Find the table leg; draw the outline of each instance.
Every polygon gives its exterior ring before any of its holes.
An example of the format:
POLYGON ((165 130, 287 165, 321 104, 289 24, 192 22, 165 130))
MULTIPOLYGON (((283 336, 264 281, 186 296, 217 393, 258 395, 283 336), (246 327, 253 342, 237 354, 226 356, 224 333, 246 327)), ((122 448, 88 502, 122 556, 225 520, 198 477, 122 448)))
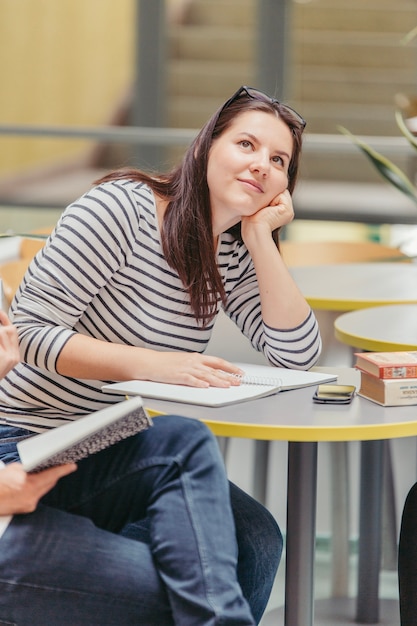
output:
POLYGON ((359 512, 360 510, 359 533, 358 591, 357 596, 356 619, 357 623, 374 624, 379 622, 379 580, 381 553, 381 521, 383 474, 383 463, 384 441, 365 441, 361 443, 361 467, 359 512))
POLYGON ((286 556, 285 609, 285 626, 312 626, 314 611, 314 567, 315 545, 316 503, 317 475, 317 442, 288 442, 288 478, 287 511, 286 556))
POLYGON ((350 495, 349 490, 350 482, 349 477, 348 442, 330 442, 331 492, 331 547, 332 569, 332 597, 347 597, 349 590, 349 500, 350 495))
POLYGON ((386 440, 384 446, 384 462, 382 498, 382 508, 381 549, 381 569, 386 570, 397 571, 398 553, 398 541, 397 518, 395 495, 394 470, 391 447, 392 441, 386 440))
POLYGON ((255 448, 254 453, 253 493, 253 497, 259 502, 266 505, 267 495, 268 473, 269 455, 271 442, 267 440, 255 440, 254 443, 255 448))

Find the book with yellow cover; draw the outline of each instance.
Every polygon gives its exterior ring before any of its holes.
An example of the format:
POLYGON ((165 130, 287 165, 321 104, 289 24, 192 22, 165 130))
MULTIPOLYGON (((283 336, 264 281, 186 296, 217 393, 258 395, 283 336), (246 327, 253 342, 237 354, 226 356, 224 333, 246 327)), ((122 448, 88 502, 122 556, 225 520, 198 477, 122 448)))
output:
POLYGON ((361 375, 361 384, 358 394, 383 406, 391 406, 412 405, 417 404, 417 378, 412 378, 384 379, 362 372, 361 375))
POLYGON ((367 372, 379 378, 387 379, 408 378, 417 378, 417 352, 402 351, 400 352, 375 352, 355 353, 356 359, 355 367, 363 372, 367 372))

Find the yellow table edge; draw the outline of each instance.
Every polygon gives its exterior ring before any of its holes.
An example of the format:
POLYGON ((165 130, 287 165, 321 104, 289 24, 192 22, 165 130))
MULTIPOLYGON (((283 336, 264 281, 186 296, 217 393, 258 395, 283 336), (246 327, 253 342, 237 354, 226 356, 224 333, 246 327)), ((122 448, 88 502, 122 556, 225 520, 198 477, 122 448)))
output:
POLYGON ((356 349, 360 349, 373 352, 394 351, 416 351, 416 343, 412 344, 407 344, 396 342, 395 343, 383 340, 379 340, 369 337, 358 336, 341 330, 337 325, 337 319, 334 324, 334 330, 335 336, 338 340, 347 345, 356 349))
MULTIPOLYGON (((219 422, 204 418, 203 421, 216 436, 265 440, 279 440, 295 442, 342 441, 358 441, 399 438, 417 435, 417 420, 413 422, 401 422, 394 424, 358 425, 346 426, 324 426, 316 425, 311 427, 307 426, 274 426, 259 424, 249 424, 223 421, 219 422)), ((156 417, 165 413, 147 408, 150 417, 156 417)))
POLYGON ((408 299, 395 299, 391 300, 389 299, 382 301, 375 301, 375 299, 369 300, 343 300, 336 299, 334 300, 330 297, 323 298, 311 296, 303 294, 307 301, 313 309, 319 309, 331 311, 344 311, 344 312, 385 305, 416 304, 417 301, 411 301, 408 299))

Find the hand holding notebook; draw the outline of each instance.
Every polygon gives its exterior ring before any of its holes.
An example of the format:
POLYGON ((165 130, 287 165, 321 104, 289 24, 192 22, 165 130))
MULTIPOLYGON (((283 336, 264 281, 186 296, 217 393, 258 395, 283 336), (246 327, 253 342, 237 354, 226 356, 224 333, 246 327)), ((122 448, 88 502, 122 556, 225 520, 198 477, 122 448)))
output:
POLYGON ((23 466, 26 471, 37 471, 56 465, 77 461, 106 448, 151 426, 152 422, 143 407, 141 398, 137 397, 126 401, 122 401, 68 423, 64 425, 23 440, 17 444, 19 455, 23 466))

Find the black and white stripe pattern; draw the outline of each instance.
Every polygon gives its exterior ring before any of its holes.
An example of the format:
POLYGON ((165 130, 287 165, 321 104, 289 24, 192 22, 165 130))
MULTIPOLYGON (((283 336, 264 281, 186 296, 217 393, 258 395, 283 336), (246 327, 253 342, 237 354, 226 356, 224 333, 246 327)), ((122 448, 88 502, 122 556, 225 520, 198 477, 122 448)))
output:
MULTIPOLYGON (((189 306, 188 297, 178 276, 167 264, 162 252, 153 194, 147 186, 128 180, 105 183, 94 188, 66 209, 46 245, 34 259, 12 304, 12 319, 18 328, 24 362, 16 367, 2 382, 0 388, 0 419, 38 431, 61 424, 80 415, 103 408, 106 404, 121 400, 116 396, 103 395, 100 389, 104 381, 69 379, 56 373, 56 363, 61 350, 72 335, 77 332, 106 341, 161 350, 203 352, 210 338, 212 326, 204 329, 198 326, 189 306)), ((219 242, 218 259, 227 294, 226 312, 273 365, 306 369, 316 362, 320 349, 320 338, 317 323, 312 312, 300 327, 284 330, 269 328, 262 323, 258 289, 253 264, 245 246, 225 232, 219 242)))

